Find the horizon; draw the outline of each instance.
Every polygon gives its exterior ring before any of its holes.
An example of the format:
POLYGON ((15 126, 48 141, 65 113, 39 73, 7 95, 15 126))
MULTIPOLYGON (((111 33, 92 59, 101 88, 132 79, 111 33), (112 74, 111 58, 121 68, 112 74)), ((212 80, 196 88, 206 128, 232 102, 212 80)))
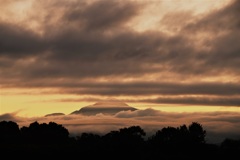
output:
MULTIPOLYGON (((206 140, 208 143, 219 144, 228 138, 235 139, 239 139, 240 135, 240 130, 238 126, 240 125, 238 120, 240 116, 239 112, 233 111, 226 111, 222 110, 216 111, 202 111, 194 112, 190 111, 186 112, 172 111, 166 111, 158 110, 151 108, 140 109, 134 110, 129 110, 133 107, 129 106, 127 110, 121 107, 119 108, 123 110, 114 110, 120 106, 118 106, 119 102, 117 102, 114 107, 114 103, 111 104, 112 107, 104 107, 104 104, 94 107, 89 111, 94 113, 92 114, 88 114, 85 112, 78 112, 84 108, 90 108, 86 106, 67 114, 59 114, 60 112, 56 112, 47 114, 43 116, 37 116, 29 117, 18 115, 18 112, 12 113, 8 113, 0 115, 0 121, 13 121, 18 123, 19 127, 29 126, 31 123, 35 122, 44 123, 55 122, 62 125, 69 130, 71 136, 78 136, 84 133, 93 133, 103 135, 113 130, 118 130, 119 128, 123 128, 133 126, 139 126, 143 128, 146 132, 148 137, 157 131, 165 127, 178 127, 181 125, 188 125, 193 122, 196 122, 201 124, 207 132, 206 136, 206 140), (103 108, 108 110, 100 110, 97 108, 103 108), (78 111, 77 113, 72 113, 78 111), (55 113, 58 113, 56 116, 55 113)), ((89 106, 94 106, 96 103, 89 106)))

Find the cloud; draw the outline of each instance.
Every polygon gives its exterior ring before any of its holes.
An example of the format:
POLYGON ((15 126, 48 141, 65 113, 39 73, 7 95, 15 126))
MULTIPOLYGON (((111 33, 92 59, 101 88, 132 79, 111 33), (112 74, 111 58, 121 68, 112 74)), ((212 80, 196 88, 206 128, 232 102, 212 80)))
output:
POLYGON ((0 115, 0 121, 5 121, 3 120, 8 121, 16 121, 16 117, 15 119, 14 115, 6 113, 7 114, 4 114, 0 115))
POLYGON ((101 1, 97 1, 94 3, 89 5, 81 6, 76 6, 67 11, 67 14, 64 16, 65 20, 70 21, 74 21, 84 26, 85 29, 90 31, 94 30, 111 29, 118 27, 128 21, 139 12, 140 6, 140 5, 132 3, 129 1, 123 3, 119 1, 113 1, 103 0, 101 1))
POLYGON ((128 111, 122 111, 116 114, 115 116, 119 118, 128 118, 135 117, 150 116, 156 116, 160 115, 160 112, 152 109, 150 108, 149 108, 145 110, 128 111))
POLYGON ((30 30, 18 25, 4 22, 0 22, 0 41, 1 45, 0 52, 0 56, 3 57, 19 58, 23 56, 30 56, 45 50, 47 48, 45 48, 43 40, 36 34, 30 30))
POLYGON ((147 102, 156 103, 161 104, 159 103, 168 104, 182 104, 199 105, 216 106, 240 106, 240 104, 239 97, 228 98, 224 97, 213 97, 215 98, 209 97, 190 97, 186 96, 184 97, 161 97, 153 99, 143 99, 139 101, 143 102, 147 102))
POLYGON ((24 122, 26 118, 28 120, 27 118, 22 117, 18 116, 18 114, 20 111, 20 110, 15 112, 2 114, 0 116, 0 121, 11 121, 20 122, 24 122))
POLYGON ((120 112, 114 115, 107 115, 99 114, 94 116, 72 115, 63 115, 47 117, 17 117, 17 115, 2 115, 0 116, 2 120, 11 120, 16 121, 19 125, 19 127, 25 126, 29 126, 31 122, 37 121, 40 123, 47 123, 51 121, 61 124, 69 130, 71 136, 75 136, 79 135, 84 132, 88 132, 95 133, 103 135, 113 130, 117 130, 124 127, 135 125, 139 125, 147 132, 147 136, 153 135, 156 131, 168 126, 177 127, 184 124, 188 125, 194 122, 199 122, 207 132, 207 142, 212 143, 218 143, 222 142, 225 138, 229 138, 238 139, 240 131, 240 118, 239 113, 231 112, 194 112, 186 113, 164 112, 149 108, 144 110, 126 111, 120 112))
POLYGON ((34 81, 29 84, 28 82, 19 82, 18 85, 20 87, 36 87, 38 88, 45 87, 62 88, 64 91, 82 94, 85 93, 85 94, 108 95, 153 95, 155 94, 170 95, 223 95, 221 96, 231 95, 231 96, 240 94, 240 85, 237 83, 220 83, 212 82, 190 83, 168 82, 122 82, 91 82, 82 81, 77 82, 59 81, 55 80, 57 81, 51 82, 34 81), (98 90, 96 91, 96 87, 98 90))
POLYGON ((239 1, 235 0, 233 0, 227 5, 222 8, 215 10, 209 13, 203 17, 198 19, 196 23, 191 23, 187 25, 184 29, 189 30, 193 30, 197 32, 205 32, 207 31, 217 33, 227 30, 238 30, 239 26, 239 19, 236 19, 236 18, 239 13, 240 4, 239 1))
POLYGON ((83 2, 60 0, 56 1, 33 1, 33 4, 24 20, 20 22, 14 21, 10 15, 8 20, 4 19, 0 20, 0 82, 3 87, 24 88, 52 88, 57 89, 58 93, 96 96, 147 96, 141 101, 149 102, 174 104, 178 103, 189 104, 239 106, 239 67, 240 59, 238 54, 240 50, 239 45, 239 1, 234 1, 223 8, 200 15, 195 15, 190 11, 172 11, 165 14, 159 24, 171 29, 167 31, 152 29, 140 32, 131 25, 135 19, 143 14, 142 10, 151 2, 141 3, 137 1, 99 1, 83 2), (146 97, 152 95, 159 97, 153 100, 146 97), (175 22, 180 25, 175 29, 175 22), (176 22, 175 14, 177 18, 180 22, 176 22), (184 96, 181 99, 175 96, 184 96), (192 95, 202 96, 197 98, 192 95))
POLYGON ((184 34, 190 34, 199 35, 200 37, 199 41, 202 41, 202 45, 209 49, 202 53, 202 57, 197 57, 200 61, 203 57, 203 69, 208 70, 217 70, 221 68, 221 71, 226 73, 226 71, 232 73, 239 74, 239 68, 237 68, 237 64, 239 63, 240 59, 237 54, 240 49, 239 45, 239 34, 240 34, 239 30, 240 22, 238 18, 240 7, 240 3, 236 0, 229 4, 225 7, 214 11, 201 18, 194 22, 188 24, 182 29, 184 34), (200 35, 206 35, 207 37, 201 36, 200 35))
POLYGON ((17 1, 17 2, 21 2, 26 0, 0 0, 1 6, 9 5, 10 4, 17 1))
POLYGON ((37 82, 31 82, 31 85, 27 82, 18 82, 18 86, 23 88, 28 87, 33 87, 39 88, 50 87, 58 89, 51 93, 66 93, 80 95, 84 95, 88 96, 84 98, 69 98, 55 99, 51 102, 79 102, 83 101, 92 102, 100 101, 106 97, 110 97, 125 96, 120 98, 122 101, 129 102, 142 102, 146 103, 167 104, 181 104, 215 106, 239 106, 240 104, 239 98, 240 92, 240 86, 236 83, 214 83, 210 82, 206 83, 181 83, 173 82, 175 83, 147 82, 135 82, 137 83, 129 82, 117 82, 113 83, 109 82, 108 83, 104 82, 99 83, 93 82, 70 82, 61 81, 45 82, 47 83, 41 81, 37 82), (151 98, 152 95, 155 98, 151 98))

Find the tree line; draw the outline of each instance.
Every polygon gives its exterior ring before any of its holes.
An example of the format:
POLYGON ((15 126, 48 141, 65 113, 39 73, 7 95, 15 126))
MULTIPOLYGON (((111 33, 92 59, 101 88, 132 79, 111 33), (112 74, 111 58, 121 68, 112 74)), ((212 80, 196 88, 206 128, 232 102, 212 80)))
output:
POLYGON ((121 159, 125 158, 144 159, 154 159, 159 156, 162 159, 188 159, 219 158, 239 157, 240 145, 240 140, 225 139, 220 145, 210 144, 206 142, 205 138, 207 133, 200 123, 194 122, 187 126, 185 124, 178 127, 172 127, 170 126, 160 129, 150 137, 146 138, 146 132, 139 126, 133 126, 121 128, 118 130, 109 132, 104 135, 100 135, 93 133, 83 133, 79 136, 71 137, 68 130, 63 126, 54 122, 44 123, 39 123, 36 121, 32 123, 27 127, 25 126, 20 128, 16 122, 10 121, 0 121, 0 151, 8 156, 18 155, 19 156, 37 156, 35 155, 46 157, 52 156, 56 158, 83 156, 90 158, 121 159))

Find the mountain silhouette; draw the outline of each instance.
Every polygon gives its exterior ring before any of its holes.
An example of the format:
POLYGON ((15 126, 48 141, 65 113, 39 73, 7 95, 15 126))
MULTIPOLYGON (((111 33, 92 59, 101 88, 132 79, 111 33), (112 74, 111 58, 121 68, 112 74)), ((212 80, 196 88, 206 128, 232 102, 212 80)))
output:
POLYGON ((101 113, 107 115, 113 115, 121 111, 129 111, 127 110, 133 111, 137 110, 136 108, 128 106, 127 104, 120 101, 112 100, 110 101, 106 101, 98 102, 92 105, 84 107, 71 113, 72 114, 92 115, 100 114, 101 113))

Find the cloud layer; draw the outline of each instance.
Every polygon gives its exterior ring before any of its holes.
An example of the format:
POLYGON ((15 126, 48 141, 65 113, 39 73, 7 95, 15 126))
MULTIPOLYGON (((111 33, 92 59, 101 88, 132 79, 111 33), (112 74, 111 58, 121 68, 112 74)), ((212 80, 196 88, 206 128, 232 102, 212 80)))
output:
POLYGON ((188 125, 194 122, 198 122, 203 125, 203 128, 207 131, 207 135, 206 139, 208 143, 220 143, 226 138, 239 139, 240 135, 240 117, 239 113, 229 112, 210 112, 202 113, 198 112, 194 113, 184 113, 164 112, 149 108, 144 110, 128 111, 123 111, 118 113, 114 115, 109 115, 99 114, 91 116, 77 115, 47 116, 49 117, 38 117, 26 118, 20 117, 15 114, 0 115, 0 120, 9 120, 17 122, 19 125, 19 127, 25 126, 29 126, 30 123, 37 121, 41 123, 47 123, 51 121, 61 124, 69 130, 71 136, 75 136, 79 135, 84 132, 89 132, 96 133, 101 135, 113 130, 117 130, 120 128, 136 125, 140 126, 147 132, 147 136, 153 135, 156 131, 168 126, 177 127, 184 124, 188 125))

